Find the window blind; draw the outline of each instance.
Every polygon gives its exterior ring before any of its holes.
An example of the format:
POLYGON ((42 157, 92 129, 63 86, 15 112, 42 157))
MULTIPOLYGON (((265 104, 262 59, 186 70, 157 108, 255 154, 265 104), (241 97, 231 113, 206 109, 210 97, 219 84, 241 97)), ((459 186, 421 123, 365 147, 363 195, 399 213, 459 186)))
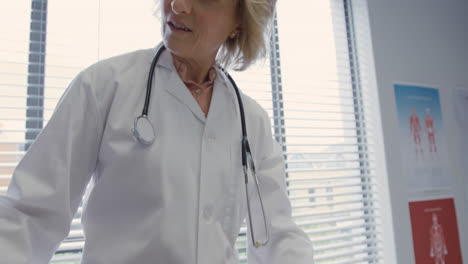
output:
MULTIPOLYGON (((259 62, 244 73, 231 72, 241 89, 260 103, 269 113, 275 138, 282 146, 286 163, 286 180, 296 222, 313 240, 316 263, 378 263, 380 258, 379 211, 373 158, 374 148, 371 116, 367 110, 370 103, 369 94, 374 90, 366 83, 369 66, 362 58, 369 32, 361 32, 366 20, 365 1, 334 0, 324 1, 297 0, 293 2, 278 1, 269 60, 259 62)), ((34 0, 27 2, 12 3, 12 9, 2 11, 1 21, 15 26, 1 29, 0 77, 0 193, 4 193, 14 168, 35 136, 48 121, 59 98, 74 76, 85 67, 99 60, 128 51, 155 46, 160 41, 159 22, 152 17, 153 1, 82 0, 78 2, 70 0, 34 0)), ((82 207, 73 220, 69 237, 62 243, 51 263, 79 263, 84 241, 80 220, 82 207)), ((246 248, 246 227, 242 226, 236 246, 242 263, 247 263, 246 248)))
POLYGON ((316 263, 377 263, 380 259, 380 247, 378 199, 376 189, 372 127, 369 123, 371 116, 368 112, 369 97, 361 82, 360 61, 358 57, 355 20, 359 19, 360 23, 364 23, 362 11, 355 15, 351 2, 346 0, 312 1, 299 0, 292 3, 279 1, 277 6, 278 20, 278 34, 273 48, 279 49, 281 65, 281 91, 273 91, 273 106, 284 108, 274 110, 284 114, 274 116, 274 130, 283 147, 286 163, 286 179, 295 221, 310 237, 313 242, 316 263), (274 92, 282 94, 277 97, 274 92))
MULTIPOLYGON (((366 17, 364 0, 357 4, 358 12, 354 12, 350 1, 312 1, 299 0, 294 2, 278 2, 270 62, 271 85, 266 89, 254 87, 246 92, 258 100, 264 100, 271 116, 275 138, 282 146, 286 162, 286 181, 296 223, 305 230, 313 242, 316 263, 377 263, 381 260, 380 253, 379 214, 373 155, 372 115, 368 111, 370 102, 367 88, 364 84, 360 69, 362 63, 365 71, 369 70, 365 61, 359 56, 357 41, 364 43, 369 37, 361 28, 357 37, 355 22, 364 28, 366 17)), ((238 240, 241 262, 247 263, 245 247, 246 241, 244 226, 238 240)), ((360 45, 360 52, 365 53, 366 45, 360 45)))
POLYGON ((2 9, 0 17, 0 21, 2 25, 9 25, 0 28, 0 41, 1 45, 0 56, 0 194, 5 193, 7 184, 9 183, 12 172, 18 161, 24 154, 26 111, 26 105, 25 101, 27 89, 28 55, 31 7, 31 3, 20 1, 15 1, 10 3, 8 8, 2 9))

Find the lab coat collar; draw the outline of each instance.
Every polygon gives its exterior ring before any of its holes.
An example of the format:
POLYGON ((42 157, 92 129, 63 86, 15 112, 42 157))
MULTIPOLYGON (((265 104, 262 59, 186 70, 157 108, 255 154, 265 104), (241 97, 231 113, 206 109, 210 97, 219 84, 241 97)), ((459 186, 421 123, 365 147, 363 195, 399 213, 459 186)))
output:
MULTIPOLYGON (((161 55, 156 65, 170 70, 170 74, 168 83, 175 84, 173 85, 163 85, 163 87, 166 91, 191 110, 194 115, 202 122, 205 123, 209 120, 216 119, 217 116, 221 116, 226 107, 233 107, 226 104, 229 100, 230 95, 227 91, 228 88, 224 79, 219 77, 220 75, 224 75, 221 71, 217 70, 217 75, 213 87, 213 92, 207 117, 206 117, 197 102, 183 82, 177 72, 173 63, 172 57, 169 51, 165 50, 161 55)), ((163 44, 161 43, 153 49, 153 57, 163 44)), ((153 78, 157 80, 157 77, 153 78)))
MULTIPOLYGON (((172 61, 172 57, 169 51, 166 49, 160 56, 160 57, 157 63, 157 66, 165 68, 172 71, 175 71, 175 68, 172 61)), ((149 59, 149 60, 150 65, 152 61, 158 50, 164 45, 163 42, 162 42, 157 45, 157 46, 153 48, 152 56, 149 59)))

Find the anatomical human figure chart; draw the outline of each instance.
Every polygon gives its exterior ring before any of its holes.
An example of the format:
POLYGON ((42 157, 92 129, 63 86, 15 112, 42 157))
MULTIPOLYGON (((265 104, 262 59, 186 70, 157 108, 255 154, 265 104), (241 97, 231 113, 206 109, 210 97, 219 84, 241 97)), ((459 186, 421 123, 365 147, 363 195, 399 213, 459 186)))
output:
POLYGON ((454 199, 445 199, 411 202, 409 203, 415 258, 415 264, 463 264, 460 246, 456 214, 454 204, 454 199))
POLYGON ((448 165, 446 142, 438 89, 422 87, 420 86, 394 84, 400 135, 400 144, 402 167, 402 175, 406 178, 408 189, 412 191, 429 190, 448 188, 450 184, 449 174, 447 170, 448 165))

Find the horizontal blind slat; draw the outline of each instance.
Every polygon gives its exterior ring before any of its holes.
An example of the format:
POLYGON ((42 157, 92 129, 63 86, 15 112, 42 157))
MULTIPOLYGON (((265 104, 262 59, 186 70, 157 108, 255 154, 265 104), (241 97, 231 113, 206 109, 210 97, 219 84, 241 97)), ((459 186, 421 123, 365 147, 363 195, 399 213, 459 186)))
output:
POLYGON ((350 250, 346 252, 342 253, 329 254, 325 256, 318 256, 314 257, 315 261, 331 260, 334 259, 342 257, 352 256, 356 255, 360 255, 364 253, 369 254, 371 254, 378 251, 378 248, 376 247, 367 247, 363 249, 354 250, 350 250))
POLYGON ((303 203, 292 203, 294 209, 310 208, 325 207, 329 207, 339 205, 349 205, 355 203, 377 203, 377 200, 373 199, 366 198, 362 198, 360 199, 347 199, 346 201, 342 201, 336 202, 337 201, 331 202, 319 202, 309 203, 311 202, 303 203))

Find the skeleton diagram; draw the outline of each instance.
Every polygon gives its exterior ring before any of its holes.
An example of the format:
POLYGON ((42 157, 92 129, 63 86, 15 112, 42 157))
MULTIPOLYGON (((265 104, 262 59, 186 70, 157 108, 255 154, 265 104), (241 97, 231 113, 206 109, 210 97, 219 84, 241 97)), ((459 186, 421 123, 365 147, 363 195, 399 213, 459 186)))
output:
POLYGON ((445 257, 448 253, 445 241, 445 238, 442 227, 438 222, 437 216, 434 212, 432 215, 432 225, 430 229, 430 255, 432 259, 433 259, 435 264, 445 264, 445 257))
POLYGON ((413 138, 413 139, 415 150, 416 160, 418 157, 418 153, 420 153, 421 157, 422 159, 423 157, 423 150, 421 144, 421 134, 420 136, 421 131, 421 127, 420 123, 419 118, 416 114, 414 108, 412 108, 412 114, 410 117, 410 128, 413 138))

